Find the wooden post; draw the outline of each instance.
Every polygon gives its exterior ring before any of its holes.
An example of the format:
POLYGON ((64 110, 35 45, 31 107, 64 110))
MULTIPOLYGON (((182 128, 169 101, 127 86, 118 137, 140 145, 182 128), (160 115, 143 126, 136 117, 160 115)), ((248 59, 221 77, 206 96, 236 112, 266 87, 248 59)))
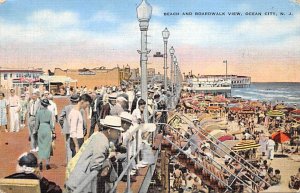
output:
POLYGON ((169 164, 169 159, 168 155, 166 151, 162 150, 161 153, 161 167, 162 179, 162 183, 163 191, 164 193, 168 193, 170 192, 169 187, 169 166, 168 168, 169 164))

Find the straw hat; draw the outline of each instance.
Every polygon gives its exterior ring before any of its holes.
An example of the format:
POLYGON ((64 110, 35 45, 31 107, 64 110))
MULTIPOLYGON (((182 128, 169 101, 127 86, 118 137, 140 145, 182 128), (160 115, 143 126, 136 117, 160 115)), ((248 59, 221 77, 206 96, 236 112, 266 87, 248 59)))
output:
POLYGON ((130 113, 126 112, 122 112, 120 115, 121 120, 128 122, 132 124, 132 121, 133 117, 130 113))
POLYGON ((45 106, 49 106, 50 104, 48 99, 43 99, 41 102, 42 105, 45 106))
POLYGON ((40 94, 40 91, 38 89, 34 89, 36 90, 33 90, 33 94, 40 94))
POLYGON ((70 101, 73 102, 78 102, 80 98, 78 94, 74 94, 70 97, 70 101))
POLYGON ((121 118, 116 116, 107 115, 105 118, 106 119, 101 119, 100 122, 100 124, 104 126, 104 127, 108 127, 112 129, 115 129, 120 131, 124 131, 124 130, 121 126, 121 118))
POLYGON ((153 123, 144 123, 142 126, 141 131, 144 132, 154 132, 156 129, 156 125, 153 123))
POLYGON ((116 100, 117 99, 117 95, 118 94, 114 93, 109 96, 109 100, 116 100))
POLYGON ((127 99, 121 96, 120 96, 115 99, 118 101, 126 101, 127 103, 127 99))

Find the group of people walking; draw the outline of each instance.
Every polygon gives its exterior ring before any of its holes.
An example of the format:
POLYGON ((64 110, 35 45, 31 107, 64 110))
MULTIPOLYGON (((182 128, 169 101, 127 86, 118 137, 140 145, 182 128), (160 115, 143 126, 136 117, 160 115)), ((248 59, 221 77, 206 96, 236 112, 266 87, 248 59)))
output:
MULTIPOLYGON (((55 126, 56 121, 61 127, 61 131, 64 135, 66 152, 66 176, 65 187, 66 191, 71 192, 77 189, 82 181, 94 170, 98 170, 98 182, 97 184, 98 192, 107 192, 111 190, 114 182, 128 163, 127 150, 131 158, 139 153, 141 157, 130 165, 130 177, 124 176, 122 181, 127 181, 128 178, 132 183, 136 181, 135 176, 139 175, 139 169, 151 163, 151 156, 152 150, 148 142, 149 132, 153 132, 157 126, 146 126, 141 129, 136 129, 146 122, 144 112, 147 107, 151 121, 159 121, 166 120, 167 116, 167 112, 160 112, 157 110, 166 110, 166 94, 160 86, 149 88, 147 104, 141 97, 141 92, 131 86, 109 87, 95 88, 93 91, 80 93, 73 89, 69 97, 69 103, 63 107, 59 114, 52 95, 46 91, 44 92, 35 89, 29 97, 23 94, 19 97, 15 94, 15 90, 11 89, 11 96, 5 97, 4 93, 0 93, 0 126, 4 126, 5 131, 16 132, 27 126, 28 130, 30 145, 30 153, 23 154, 19 159, 26 159, 24 163, 20 161, 19 166, 28 168, 33 172, 51 169, 50 162, 50 158, 53 154, 52 144, 56 137, 55 126), (143 149, 144 152, 138 152, 137 149, 143 149), (136 130, 138 134, 135 135, 136 130)), ((14 175, 7 178, 14 178, 21 175, 14 175)), ((54 192, 59 192, 62 190, 58 187, 54 192)), ((45 189, 41 188, 42 192, 50 192, 45 189)), ((89 187, 83 191, 89 192, 89 187)))

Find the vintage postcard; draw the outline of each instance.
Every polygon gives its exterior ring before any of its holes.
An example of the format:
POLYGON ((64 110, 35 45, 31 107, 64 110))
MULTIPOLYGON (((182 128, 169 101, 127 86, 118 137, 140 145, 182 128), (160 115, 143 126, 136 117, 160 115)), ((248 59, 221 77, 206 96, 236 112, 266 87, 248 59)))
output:
POLYGON ((300 0, 294 0, 125 0, 0 0, 0 193, 12 193, 109 192, 113 193, 134 192, 148 193, 157 192, 295 192, 300 191, 300 156, 299 152, 300 132, 300 0))

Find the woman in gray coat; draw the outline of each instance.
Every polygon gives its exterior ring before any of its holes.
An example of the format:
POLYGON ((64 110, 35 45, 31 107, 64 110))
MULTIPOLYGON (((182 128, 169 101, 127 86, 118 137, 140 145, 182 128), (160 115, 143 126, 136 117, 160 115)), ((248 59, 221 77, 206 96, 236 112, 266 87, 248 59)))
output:
POLYGON ((52 113, 47 108, 50 104, 48 100, 49 99, 42 99, 41 104, 42 108, 37 112, 36 117, 36 130, 38 138, 38 145, 39 149, 38 153, 38 157, 40 165, 39 166, 41 171, 43 169, 43 165, 42 161, 45 160, 46 162, 46 170, 50 169, 50 165, 49 164, 50 160, 50 156, 52 145, 52 139, 55 135, 54 130, 54 124, 52 120, 52 113))

